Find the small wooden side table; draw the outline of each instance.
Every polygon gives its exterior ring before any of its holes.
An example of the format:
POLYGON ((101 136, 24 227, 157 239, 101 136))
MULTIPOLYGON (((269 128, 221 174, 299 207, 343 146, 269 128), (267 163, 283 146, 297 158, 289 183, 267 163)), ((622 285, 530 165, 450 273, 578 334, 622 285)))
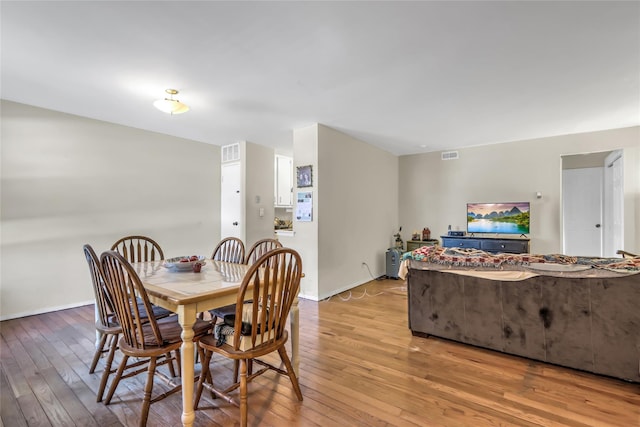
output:
POLYGON ((408 240, 406 243, 406 251, 409 252, 423 246, 435 246, 439 245, 439 243, 438 239, 430 239, 425 241, 421 240, 408 240))

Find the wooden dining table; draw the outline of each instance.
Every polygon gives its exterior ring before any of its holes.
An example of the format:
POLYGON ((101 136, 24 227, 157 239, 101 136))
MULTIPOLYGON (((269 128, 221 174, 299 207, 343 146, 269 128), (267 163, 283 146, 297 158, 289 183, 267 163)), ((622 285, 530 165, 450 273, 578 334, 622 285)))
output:
MULTIPOLYGON (((167 309, 177 314, 182 329, 181 364, 182 399, 183 405, 182 420, 183 426, 192 426, 195 418, 193 403, 195 364, 193 336, 193 328, 198 313, 236 303, 237 292, 244 277, 250 267, 248 265, 210 260, 206 260, 200 272, 186 271, 176 271, 165 266, 165 261, 156 261, 132 263, 146 290, 150 301, 154 304, 167 309)), ((299 310, 297 296, 290 311, 290 328, 292 355, 292 364, 297 374, 299 370, 299 310)))

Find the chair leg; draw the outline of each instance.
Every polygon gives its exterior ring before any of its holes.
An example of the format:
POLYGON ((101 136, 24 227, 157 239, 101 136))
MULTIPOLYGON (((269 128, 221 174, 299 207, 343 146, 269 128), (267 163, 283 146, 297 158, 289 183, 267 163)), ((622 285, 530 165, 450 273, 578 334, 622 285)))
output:
POLYGON ((122 376, 124 370, 130 357, 124 354, 122 360, 110 387, 105 401, 105 405, 109 405, 122 376))
MULTIPOLYGON (((171 377, 176 377, 176 371, 173 364, 173 360, 170 352, 168 353, 166 353, 165 356, 169 363, 168 362, 168 367, 171 377)), ((178 362, 178 370, 179 368, 180 364, 178 362)))
POLYGON ((156 357, 151 357, 149 363, 147 374, 147 379, 144 391, 143 403, 141 412, 141 416, 139 424, 139 427, 145 427, 147 422, 149 410, 151 402, 151 395, 153 387, 154 377, 156 366, 156 357))
POLYGON ((112 365, 114 358, 115 353, 118 343, 118 336, 111 337, 112 338, 108 356, 103 373, 99 390, 96 397, 96 402, 101 402, 103 397, 104 391, 105 390, 108 378, 112 372, 112 365))
POLYGON ((181 354, 179 349, 176 349, 175 352, 175 360, 177 367, 177 371, 178 377, 181 377, 181 354))
MULTIPOLYGON (((217 320, 217 316, 211 314, 211 317, 210 324, 214 326, 217 320)), ((196 352, 195 356, 194 363, 199 363, 200 357, 199 352, 196 352)), ((200 312, 198 315, 198 317, 200 320, 204 320, 204 312, 200 312)))
POLYGON ((247 386, 247 359, 240 359, 240 390, 239 394, 240 422, 241 427, 246 427, 248 422, 247 417, 248 419, 247 395, 248 393, 247 386))
POLYGON ((234 365, 233 378, 233 382, 236 383, 238 382, 239 366, 239 360, 234 360, 234 365))
MULTIPOLYGON (((239 360, 234 360, 233 382, 236 383, 238 382, 238 378, 239 360)), ((251 375, 253 372, 253 360, 249 358, 248 363, 248 375, 251 375)))
POLYGON ((194 403, 194 410, 197 410, 203 389, 204 380, 208 379, 212 381, 211 377, 210 372, 209 364, 212 357, 213 353, 205 350, 202 360, 203 360, 202 365, 201 373, 198 381, 196 393, 194 403))
POLYGON ((89 372, 90 374, 94 373, 96 367, 101 355, 102 355, 104 347, 106 343, 107 338, 107 334, 101 334, 100 341, 98 346, 96 349, 89 372))
MULTIPOLYGON (((201 376, 205 376, 204 381, 208 381, 209 384, 213 384, 213 382, 209 365, 208 366, 207 364, 208 368, 205 375, 205 373, 201 371, 201 376)), ((205 359, 205 350, 201 347, 198 344, 197 349, 197 354, 199 355, 200 359, 204 361, 205 359)), ((213 391, 210 391, 211 397, 216 400, 217 396, 213 391)))
POLYGON ((302 394, 297 377, 293 368, 290 360, 286 352, 286 350, 283 345, 282 347, 278 348, 278 352, 282 361, 285 365, 287 372, 299 401, 303 400, 302 394))

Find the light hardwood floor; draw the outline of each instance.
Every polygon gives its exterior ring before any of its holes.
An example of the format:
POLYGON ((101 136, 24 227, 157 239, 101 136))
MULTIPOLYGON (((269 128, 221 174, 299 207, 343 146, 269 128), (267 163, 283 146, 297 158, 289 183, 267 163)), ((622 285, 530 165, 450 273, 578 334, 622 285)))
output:
MULTIPOLYGON (((300 300, 301 355, 300 382, 305 401, 298 402, 287 379, 268 372, 249 385, 249 423, 257 426, 640 426, 640 385, 506 355, 434 338, 413 337, 407 327, 406 288, 402 281, 382 280, 368 283, 353 290, 320 302, 300 300)), ((94 374, 87 374, 94 348, 93 305, 2 322, 0 347, 1 363, 0 385, 2 426, 137 426, 144 375, 122 381, 110 406, 96 403, 95 396, 103 366, 102 361, 94 374)), ((219 399, 211 400, 208 393, 200 404, 206 408, 196 411, 196 426, 220 426, 235 425, 239 410, 219 399)), ((180 426, 181 397, 179 393, 151 406, 148 426, 180 426)), ((232 363, 215 358, 212 365, 215 382, 230 382, 232 363)), ((154 392, 167 387, 158 379, 154 392)))

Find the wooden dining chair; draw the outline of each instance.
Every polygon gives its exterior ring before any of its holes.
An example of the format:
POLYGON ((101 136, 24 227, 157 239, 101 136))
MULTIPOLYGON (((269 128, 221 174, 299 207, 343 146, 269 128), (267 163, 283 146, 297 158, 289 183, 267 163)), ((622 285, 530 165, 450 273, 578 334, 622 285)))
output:
POLYGON ((160 260, 164 260, 164 254, 159 244, 151 238, 144 236, 127 236, 118 240, 112 245, 111 250, 117 251, 119 253, 130 262, 143 262, 160 260))
MULTIPOLYGON (((245 249, 244 244, 241 239, 234 237, 228 237, 221 240, 217 245, 213 252, 211 259, 214 260, 233 263, 242 264, 244 263, 245 249)), ((217 318, 212 311, 208 311, 211 315, 211 323, 215 324, 217 318)), ((198 316, 200 319, 204 319, 204 312, 200 312, 198 316)), ((198 357, 196 354, 196 362, 198 362, 198 357)))
POLYGON ((194 405, 196 411, 204 388, 240 408, 240 426, 246 426, 248 415, 248 383, 258 376, 269 370, 288 376, 299 401, 304 399, 285 346, 289 335, 285 328, 291 307, 299 292, 302 266, 301 258, 295 250, 288 248, 278 248, 267 253, 257 260, 249 269, 242 282, 237 295, 235 318, 232 335, 228 335, 226 342, 218 345, 216 338, 211 335, 203 337, 198 343, 205 353, 202 365, 202 371, 197 388, 194 405), (215 387, 210 373, 209 364, 214 353, 240 362, 240 380, 222 391, 215 387), (259 358, 274 352, 278 353, 284 369, 275 366, 259 358), (248 376, 248 361, 252 361, 264 367, 248 376), (237 398, 231 393, 238 388, 240 393, 237 398), (253 302, 246 303, 247 299, 253 302))
MULTIPOLYGON (((107 294, 112 301, 117 317, 122 329, 122 335, 118 344, 123 357, 107 395, 105 404, 109 404, 120 381, 146 371, 147 376, 139 425, 146 426, 150 405, 180 390, 182 386, 178 385, 151 399, 155 375, 165 378, 169 382, 169 378, 156 368, 161 365, 180 361, 179 349, 182 343, 181 335, 182 329, 176 315, 159 320, 155 317, 145 289, 138 275, 128 261, 116 251, 107 251, 102 254, 100 259, 106 285, 107 294), (146 368, 123 374, 129 358, 143 359, 149 361, 146 368), (135 295, 141 300, 148 317, 143 319, 135 295)), ((194 342, 211 332, 211 323, 196 319, 194 326, 194 342)))
POLYGON ((108 353, 99 389, 96 398, 97 402, 101 402, 109 375, 114 372, 111 368, 117 347, 117 342, 122 329, 117 321, 112 305, 107 296, 104 289, 105 283, 98 257, 93 249, 89 244, 84 244, 83 249, 88 264, 92 282, 95 299, 96 311, 96 317, 95 326, 100 340, 96 348, 90 368, 88 373, 94 373, 100 358, 103 354, 108 353), (110 340, 108 348, 105 348, 108 340, 110 340))
MULTIPOLYGON (((244 264, 250 265, 252 264, 263 255, 274 249, 282 247, 282 244, 276 239, 265 238, 258 241, 253 244, 244 260, 244 264)), ((212 317, 212 322, 215 323, 217 318, 223 318, 227 314, 233 314, 235 311, 235 304, 231 304, 227 306, 210 310, 212 317)))
MULTIPOLYGON (((83 249, 88 265, 94 292, 96 311, 96 320, 95 324, 99 339, 90 368, 88 373, 94 373, 100 358, 103 354, 108 353, 98 392, 96 396, 96 401, 101 402, 110 375, 117 371, 112 366, 117 347, 118 339, 122 329, 118 321, 111 301, 105 287, 104 277, 99 259, 91 245, 85 244, 83 249)), ((173 313, 160 307, 152 306, 155 318, 165 318, 173 313)), ((145 308, 141 301, 137 300, 139 312, 143 320, 148 318, 145 308)), ((127 364, 126 369, 134 368, 142 365, 144 361, 127 364)), ((169 367, 171 374, 176 375, 172 363, 169 367)))
POLYGON ((249 250, 245 258, 244 263, 248 265, 252 265, 258 259, 268 252, 274 249, 282 247, 282 244, 276 239, 267 238, 256 241, 249 250))
MULTIPOLYGON (((134 236, 122 237, 112 245, 111 249, 120 254, 131 263, 164 260, 164 254, 162 249, 156 241, 146 236, 134 236)), ((163 318, 175 314, 165 309, 152 304, 153 311, 156 319, 163 318)), ((170 364, 171 374, 174 375, 173 364, 170 364)), ((142 308, 142 302, 138 297, 138 305, 142 308)))
MULTIPOLYGON (((277 239, 265 238, 254 243, 245 257, 244 263, 251 266, 255 261, 268 252, 274 249, 282 247, 282 245, 277 239)), ((216 323, 218 319, 223 319, 227 315, 235 314, 236 304, 231 304, 226 306, 210 310, 211 318, 212 323, 216 323)), ((237 382, 239 365, 238 361, 235 361, 234 366, 233 380, 237 382)), ((252 373, 252 364, 249 362, 249 373, 252 373)))
MULTIPOLYGON (((262 239, 254 243, 248 253, 244 260, 246 265, 252 265, 255 261, 268 252, 274 249, 283 247, 279 240, 267 238, 266 239, 262 239)), ((212 317, 212 322, 216 323, 217 318, 224 318, 225 315, 235 313, 235 304, 231 304, 226 306, 210 310, 212 317)))
POLYGON ((211 259, 221 261, 241 264, 244 263, 245 249, 243 242, 239 238, 233 237, 228 237, 221 240, 216 247, 213 252, 211 259))

